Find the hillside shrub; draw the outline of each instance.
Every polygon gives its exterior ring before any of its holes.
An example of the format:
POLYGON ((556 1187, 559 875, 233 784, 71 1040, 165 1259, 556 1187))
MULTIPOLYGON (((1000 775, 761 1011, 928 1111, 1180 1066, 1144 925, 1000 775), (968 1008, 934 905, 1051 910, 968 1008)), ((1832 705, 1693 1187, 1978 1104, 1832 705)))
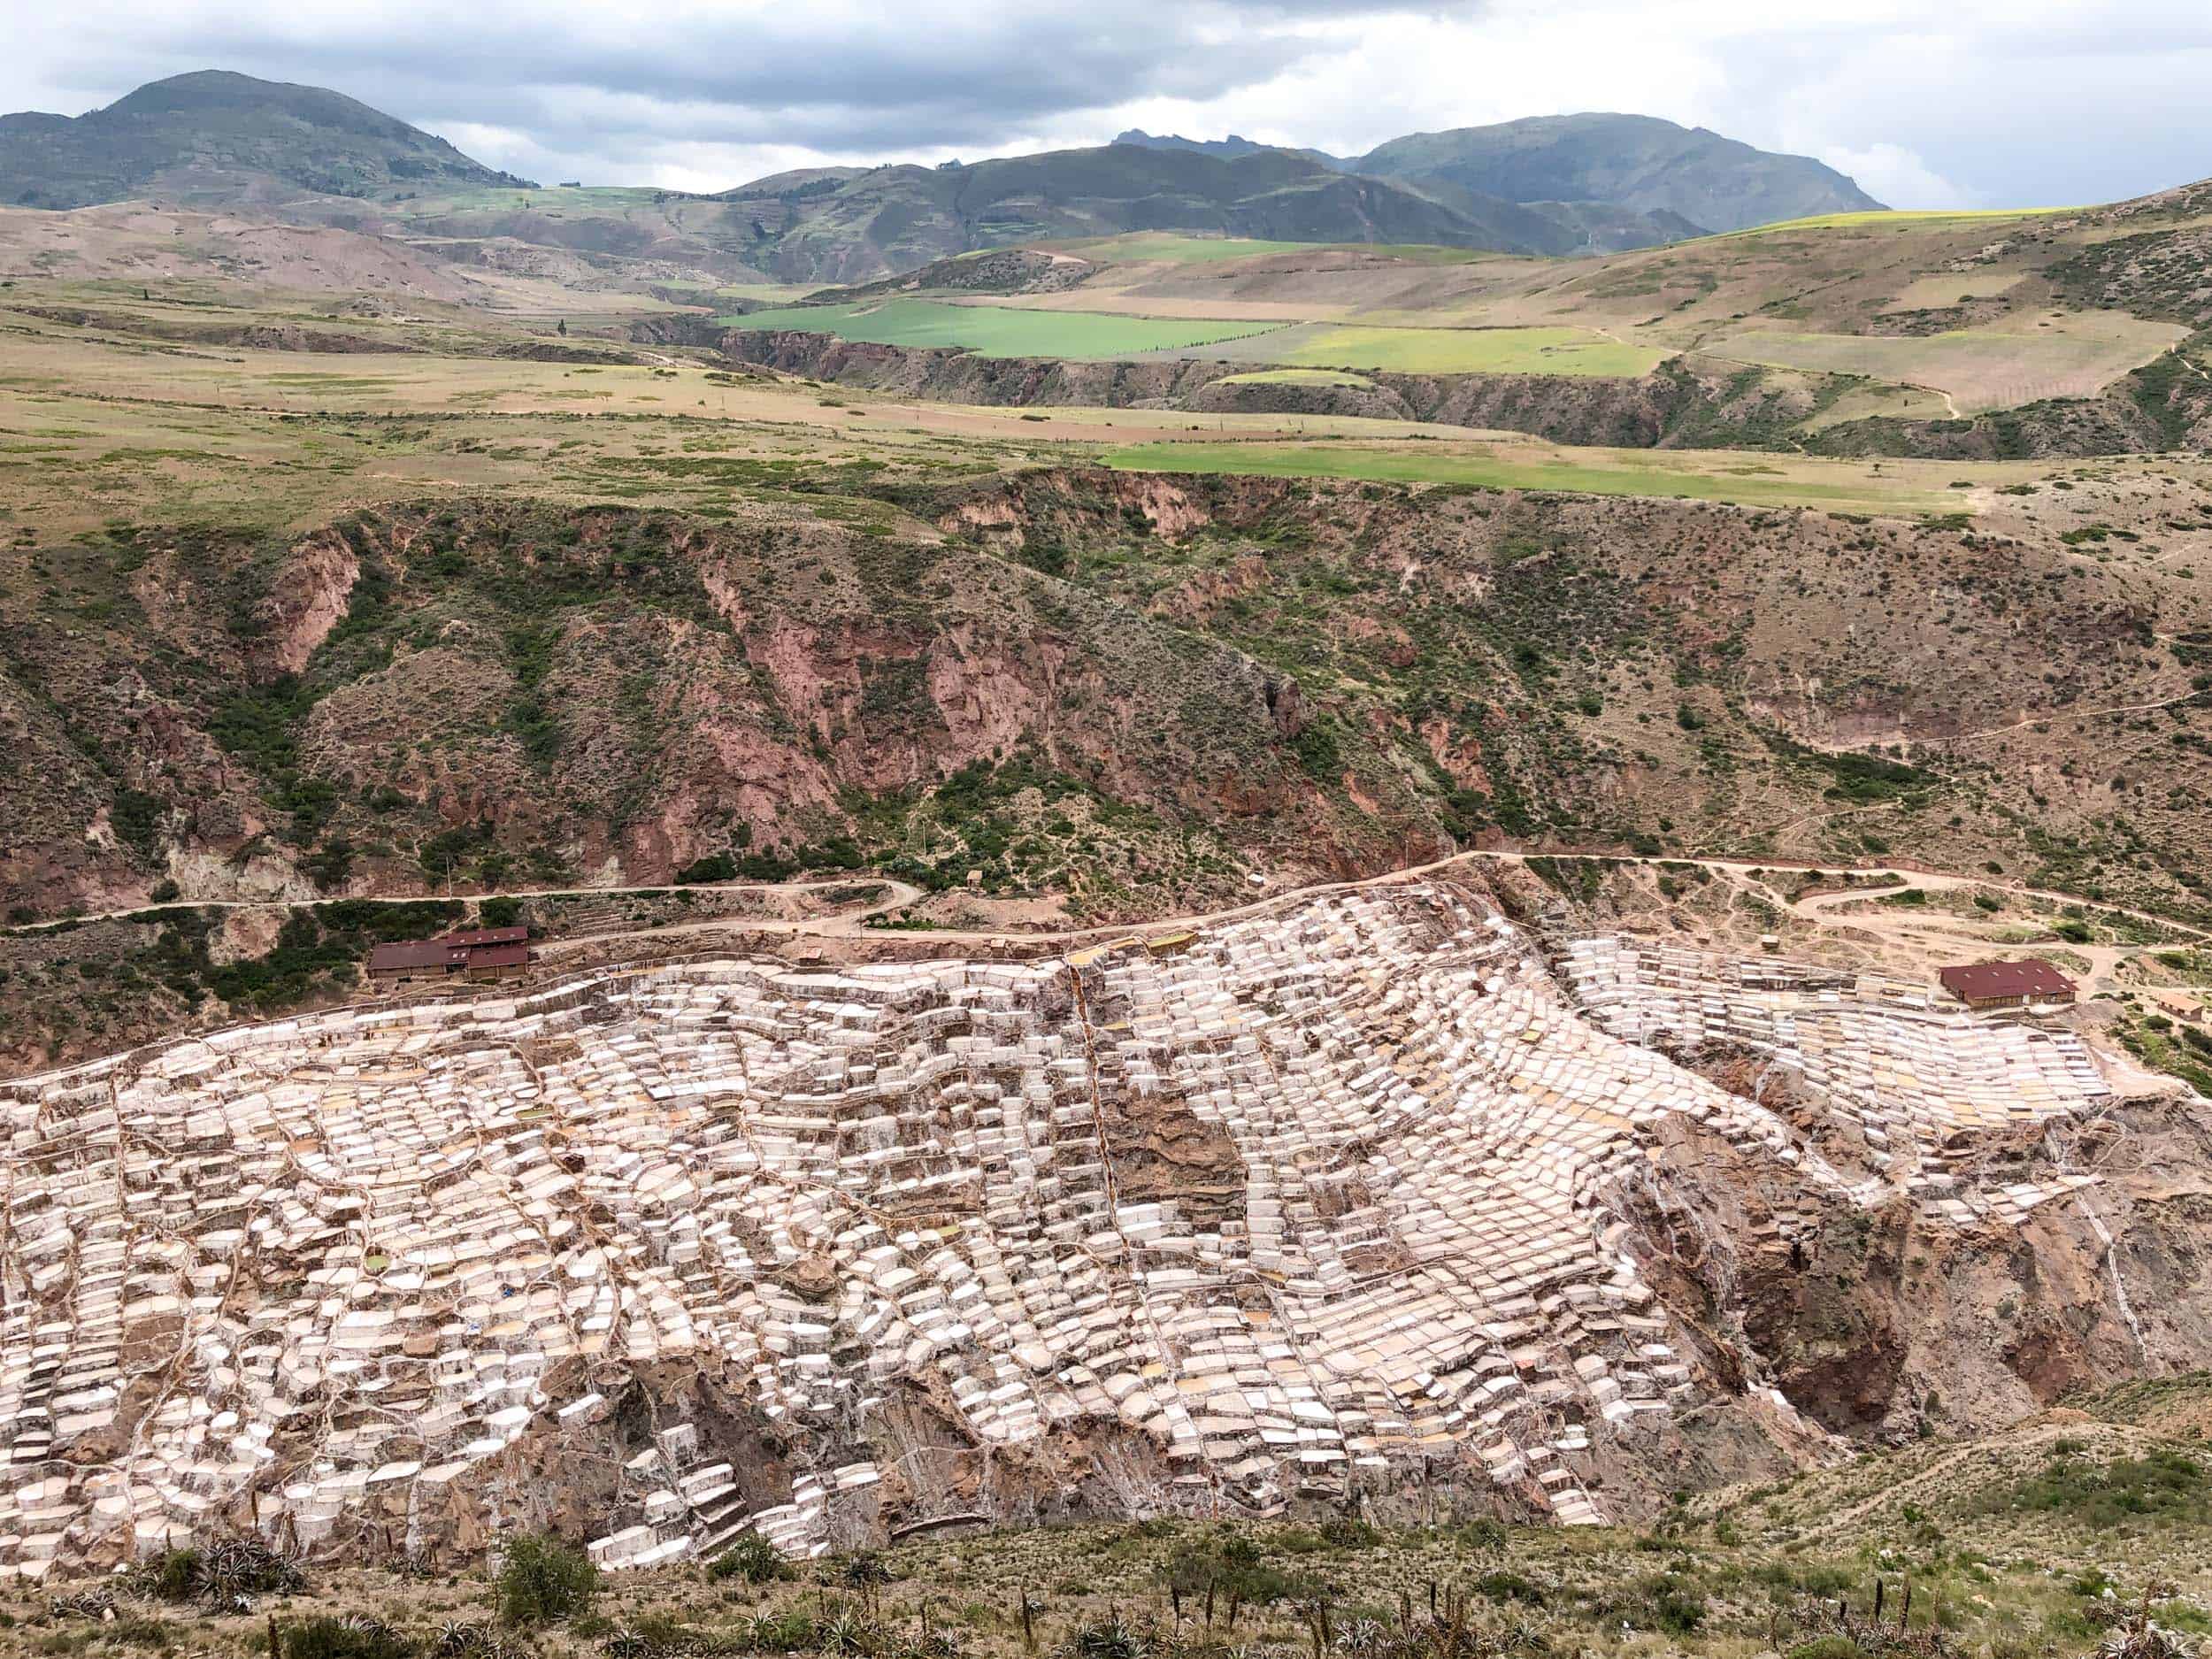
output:
POLYGON ((598 1589, 599 1571, 587 1558, 554 1537, 531 1534, 516 1540, 509 1548, 495 1585, 499 1617, 509 1624, 526 1627, 557 1623, 588 1610, 598 1589))
POLYGON ((734 879, 738 872, 737 861, 727 852, 718 852, 694 861, 677 872, 676 881, 685 885, 702 885, 734 879))
POLYGON ((746 1532, 710 1564, 710 1575, 718 1580, 736 1577, 754 1584, 772 1582, 789 1576, 789 1568, 780 1554, 764 1536, 757 1532, 746 1532))
POLYGON ((281 1659, 411 1659, 419 1647, 380 1621, 358 1616, 342 1617, 319 1616, 280 1629, 281 1659))
POLYGON ((1785 1659, 1863 1659, 1863 1651, 1851 1637, 1840 1634, 1829 1634, 1797 1645, 1786 1651, 1785 1659))
POLYGON ((2093 1528, 2110 1528, 2144 1518, 2169 1524, 2212 1521, 2212 1481, 2202 1464, 2177 1448, 2156 1448, 2139 1458, 2118 1458, 2101 1466, 2070 1450, 2061 1450, 2042 1471, 1991 1495, 1984 1506, 1985 1512, 2022 1511, 2067 1515, 2093 1528))

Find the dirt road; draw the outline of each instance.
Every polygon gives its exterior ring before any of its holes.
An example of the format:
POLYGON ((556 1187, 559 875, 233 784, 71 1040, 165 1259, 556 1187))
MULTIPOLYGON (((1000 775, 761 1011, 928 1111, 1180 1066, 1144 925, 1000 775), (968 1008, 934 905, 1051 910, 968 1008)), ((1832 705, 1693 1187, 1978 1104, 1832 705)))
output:
MULTIPOLYGON (((866 936, 869 921, 923 899, 924 890, 903 881, 856 872, 838 878, 777 884, 670 884, 619 887, 514 889, 502 893, 442 895, 457 899, 555 897, 603 898, 688 892, 722 895, 801 896, 853 886, 881 887, 884 893, 866 904, 803 918, 736 916, 689 919, 546 941, 538 949, 546 960, 631 941, 771 935, 836 940, 866 936)), ((1835 915, 1839 907, 1915 887, 1937 892, 1971 888, 2062 905, 2081 905, 2124 916, 2187 938, 2212 942, 2212 933, 2134 910, 1978 875, 1914 872, 1883 887, 1847 889, 1806 895, 1788 902, 1789 913, 1819 929, 1848 928, 1926 953, 1988 944, 1970 918, 1906 912, 1835 915)), ((1619 854, 1542 854, 1502 849, 1473 850, 1371 877, 1281 889, 1224 910, 1040 933, 1015 928, 918 930, 913 936, 945 945, 998 944, 1013 938, 1037 944, 1077 946, 1130 936, 1220 926, 1334 893, 1413 882, 1458 865, 1528 863, 1532 858, 1621 860, 1619 854)), ((1755 872, 1844 872, 1852 866, 1770 859, 1671 856, 1641 862, 1686 864, 1740 879, 1755 872)), ((291 902, 310 909, 342 900, 215 901, 134 907, 77 919, 104 919, 191 909, 252 910, 291 902)), ((2108 984, 2121 965, 2153 946, 2069 946, 2070 950, 2092 961, 2094 989, 2108 984)), ((34 933, 45 923, 6 930, 34 933)))

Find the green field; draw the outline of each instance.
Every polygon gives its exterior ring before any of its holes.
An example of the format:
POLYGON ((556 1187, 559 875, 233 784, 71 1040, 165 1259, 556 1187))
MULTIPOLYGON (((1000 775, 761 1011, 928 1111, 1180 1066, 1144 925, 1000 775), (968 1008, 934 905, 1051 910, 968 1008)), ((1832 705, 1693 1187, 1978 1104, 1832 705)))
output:
POLYGON ((951 303, 929 300, 902 298, 842 305, 789 307, 718 318, 726 326, 751 330, 790 330, 826 333, 849 341, 910 347, 960 347, 984 356, 1056 357, 1080 360, 1109 359, 1203 345, 1267 333, 1280 326, 1239 319, 1164 319, 951 303))
POLYGON ((714 296, 780 304, 789 307, 815 289, 806 285, 731 283, 715 287, 712 290, 714 296))
POLYGON ((1336 384, 1363 384, 1356 370, 1427 373, 1491 373, 1634 377, 1648 373, 1665 355, 1657 349, 1620 343, 1594 330, 1567 327, 1450 328, 1379 326, 1320 323, 1288 325, 1251 319, 1156 318, 900 298, 837 305, 794 306, 726 315, 716 320, 735 328, 826 333, 850 341, 910 347, 958 347, 986 356, 1101 360, 1240 342, 1233 355, 1284 369, 1337 373, 1336 384))
POLYGON ((608 186, 566 188, 556 186, 528 189, 517 187, 469 185, 449 190, 419 193, 391 204, 391 211, 400 217, 419 218, 479 211, 508 211, 520 209, 576 217, 621 217, 634 210, 664 205, 672 193, 649 186, 608 186))
POLYGON ((1290 365, 1427 373, 1492 373, 1635 377, 1648 373, 1666 354, 1655 349, 1620 343, 1594 330, 1567 327, 1442 328, 1314 324, 1241 353, 1290 365))
POLYGON ((1124 471, 1283 477, 1340 478, 1378 482, 1463 484, 1491 488, 1684 498, 1763 506, 1802 506, 1896 513, 1955 506, 1939 488, 1868 477, 1846 465, 1741 463, 1710 453, 1700 458, 1713 471, 1688 471, 1678 451, 1642 464, 1631 451, 1541 449, 1517 457, 1509 447, 1403 442, 1386 444, 1161 442, 1112 449, 1102 457, 1105 465, 1124 471))
POLYGON ((1162 232, 1134 232, 1114 236, 1042 242, 1033 245, 1053 251, 1071 253, 1099 262, 1153 262, 1195 264, 1229 261, 1310 249, 1310 244, 1271 240, 1194 236, 1162 232))
POLYGON ((1285 253, 1315 254, 1333 251, 1352 251, 1417 264, 1462 264, 1510 257, 1483 250, 1423 244, 1314 242, 1199 236, 1161 232, 1133 232, 1109 237, 1066 239, 1026 244, 1048 250, 1069 253, 1102 263, 1206 264, 1254 258, 1285 253))
POLYGON ((1300 368, 1284 368, 1252 372, 1225 376, 1217 384, 1249 385, 1271 384, 1333 387, 1371 390, 1375 383, 1366 376, 1339 370, 1300 368))

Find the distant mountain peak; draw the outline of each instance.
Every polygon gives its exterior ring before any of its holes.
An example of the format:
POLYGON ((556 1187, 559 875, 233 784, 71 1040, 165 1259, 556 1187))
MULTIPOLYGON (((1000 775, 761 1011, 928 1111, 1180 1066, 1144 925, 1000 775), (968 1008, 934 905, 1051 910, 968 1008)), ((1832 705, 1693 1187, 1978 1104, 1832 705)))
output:
POLYGON ((1868 211, 1882 206, 1847 176, 1812 158, 1765 151, 1702 127, 1689 127, 1653 116, 1587 111, 1412 134, 1392 140, 1345 164, 1356 171, 1399 180, 1448 201, 1460 191, 1518 202, 1601 203, 1652 215, 1665 214, 1721 232, 1824 212, 1868 211))
POLYGON ((67 209, 155 193, 215 202, 266 195, 272 186, 331 195, 370 197, 463 184, 530 188, 532 181, 483 165, 443 140, 328 88, 266 81, 232 71, 213 69, 185 73, 145 84, 111 104, 76 118, 0 116, 0 204, 67 209))
POLYGON ((1156 150, 1176 150, 1232 158, 1273 148, 1233 134, 1218 140, 1194 140, 1178 134, 1153 134, 1138 128, 1129 128, 1116 136, 1112 143, 1156 150))

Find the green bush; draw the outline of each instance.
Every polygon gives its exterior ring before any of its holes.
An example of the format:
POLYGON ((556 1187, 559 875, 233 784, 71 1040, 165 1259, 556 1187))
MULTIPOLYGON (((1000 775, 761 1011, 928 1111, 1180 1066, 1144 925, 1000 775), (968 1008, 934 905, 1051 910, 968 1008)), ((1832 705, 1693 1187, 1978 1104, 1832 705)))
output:
POLYGON ((409 1659, 419 1651, 417 1644, 407 1640, 378 1620, 357 1616, 343 1618, 319 1616, 282 1628, 280 1632, 282 1647, 281 1659, 409 1659))
POLYGON ((795 1609, 774 1614, 762 1614, 750 1620, 745 1629, 745 1641, 756 1651, 764 1653, 787 1653, 813 1649, 818 1644, 818 1630, 815 1619, 802 1610, 795 1609))
POLYGON ((1496 1601, 1516 1601, 1540 1607, 1547 1600, 1545 1590, 1524 1575, 1509 1571, 1498 1571, 1483 1575, 1475 1581, 1475 1588, 1483 1596, 1496 1601))
POLYGON ((1592 1604, 1592 1610, 1609 1622, 1617 1620, 1640 1631, 1657 1631, 1678 1637, 1694 1634, 1703 1625, 1707 1610, 1706 1597, 1696 1583, 1679 1571, 1644 1575, 1618 1586, 1610 1595, 1600 1594, 1592 1604))
POLYGON ((218 1607, 228 1607, 242 1597, 274 1593, 292 1593, 303 1587, 304 1578, 296 1564, 257 1538, 233 1539, 204 1548, 170 1549, 148 1570, 141 1582, 146 1593, 172 1603, 201 1600, 218 1607))
POLYGON ((2179 1450, 2158 1448, 2141 1458, 2119 1458, 2101 1467, 2062 1451, 2039 1472, 1985 1500, 1985 1509, 2069 1514, 2093 1527, 2110 1528, 2136 1519, 2151 1519, 2170 1525, 2212 1522, 2212 1482, 2202 1465, 2179 1450))
POLYGON ((782 1555, 762 1534, 749 1532, 736 1540, 731 1548, 710 1563, 710 1575, 718 1580, 738 1576, 753 1584, 772 1582, 789 1576, 789 1569, 782 1555))
POLYGON ((200 1553, 189 1548, 168 1550, 153 1567, 151 1574, 152 1592, 162 1600, 175 1602, 190 1600, 198 1594, 200 1584, 200 1553))
POLYGON ((1707 1600, 1699 1589, 1678 1575, 1667 1575, 1663 1581, 1650 1589, 1650 1603, 1658 1628, 1678 1637, 1694 1633, 1704 1624, 1707 1600))
POLYGON ((1793 1647, 1787 1650, 1784 1659, 1862 1659, 1863 1651, 1852 1638, 1839 1634, 1830 1634, 1793 1647))
POLYGON ((588 1609, 598 1589, 598 1571, 588 1559, 557 1539, 544 1534, 518 1538, 509 1547, 495 1586, 499 1616, 503 1622, 516 1626, 531 1626, 559 1622, 588 1609))

